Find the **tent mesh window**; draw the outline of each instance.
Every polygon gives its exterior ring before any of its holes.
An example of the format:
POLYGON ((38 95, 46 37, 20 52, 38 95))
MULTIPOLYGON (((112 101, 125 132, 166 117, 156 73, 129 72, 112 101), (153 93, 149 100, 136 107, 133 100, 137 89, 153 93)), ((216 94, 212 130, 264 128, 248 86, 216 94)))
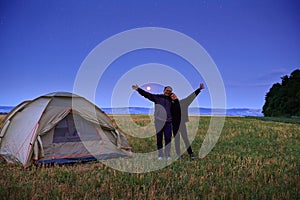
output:
POLYGON ((100 139, 97 131, 94 125, 81 117, 77 115, 70 113, 62 120, 57 124, 54 130, 53 139, 53 143, 72 142, 89 141, 94 140, 98 140, 100 139), (73 121, 76 120, 76 123, 73 121))

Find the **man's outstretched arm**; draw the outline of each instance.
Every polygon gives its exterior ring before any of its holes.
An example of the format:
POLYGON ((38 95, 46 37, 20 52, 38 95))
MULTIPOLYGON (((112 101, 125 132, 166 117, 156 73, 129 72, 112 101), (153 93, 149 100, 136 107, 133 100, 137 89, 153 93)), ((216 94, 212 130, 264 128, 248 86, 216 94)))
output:
POLYGON ((155 95, 151 94, 152 93, 147 92, 140 88, 139 87, 138 85, 133 85, 132 88, 133 89, 137 91, 138 93, 151 101, 155 102, 155 95))

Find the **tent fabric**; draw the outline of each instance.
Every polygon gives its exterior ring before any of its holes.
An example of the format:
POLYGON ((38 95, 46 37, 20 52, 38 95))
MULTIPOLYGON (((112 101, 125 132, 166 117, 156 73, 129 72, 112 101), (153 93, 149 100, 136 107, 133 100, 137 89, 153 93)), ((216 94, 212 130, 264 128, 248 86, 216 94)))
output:
POLYGON ((131 155, 131 149, 125 135, 119 132, 110 119, 102 110, 95 105, 84 98, 72 93, 58 92, 41 96, 31 101, 27 101, 23 102, 14 108, 5 118, 0 134, 0 155, 10 162, 17 160, 25 166, 30 166, 35 161, 46 163, 58 161, 65 162, 95 158, 106 159, 131 155))

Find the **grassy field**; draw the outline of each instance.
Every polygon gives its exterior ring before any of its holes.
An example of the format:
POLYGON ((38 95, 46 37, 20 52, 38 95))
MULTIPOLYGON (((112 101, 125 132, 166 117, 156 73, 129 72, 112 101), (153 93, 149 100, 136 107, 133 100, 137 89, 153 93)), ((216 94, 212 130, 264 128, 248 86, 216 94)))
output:
MULTIPOLYGON (((54 166, 42 166, 25 169, 18 165, 8 167, 4 161, 0 160, 0 199, 204 199, 300 199, 300 125, 298 124, 264 121, 255 118, 227 117, 221 136, 213 150, 204 158, 191 161, 185 152, 181 159, 160 170, 139 174, 134 174, 118 171, 110 168, 100 162, 80 163, 72 165, 54 166)), ((147 152, 155 150, 155 137, 140 139, 132 136, 127 137, 135 152, 147 152)), ((196 137, 192 144, 194 151, 198 153, 208 128, 210 117, 201 117, 196 137)), ((145 127, 145 131, 153 131, 148 125, 150 120, 149 116, 139 115, 135 116, 115 116, 114 119, 120 123, 131 124, 126 120, 133 120, 137 124, 145 127)), ((133 127, 124 127, 124 131, 132 131, 133 127)), ((197 117, 191 117, 191 121, 200 119, 197 117)))

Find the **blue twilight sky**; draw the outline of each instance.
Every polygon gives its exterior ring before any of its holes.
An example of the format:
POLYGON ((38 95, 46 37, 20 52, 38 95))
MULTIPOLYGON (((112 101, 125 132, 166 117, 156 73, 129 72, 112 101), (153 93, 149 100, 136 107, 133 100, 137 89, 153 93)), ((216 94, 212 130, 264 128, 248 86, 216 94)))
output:
MULTIPOLYGON (((226 93, 226 103, 228 108, 263 108, 265 95, 273 84, 281 81, 280 77, 288 75, 294 70, 300 67, 300 0, 214 0, 210 1, 194 0, 167 0, 163 1, 155 0, 142 1, 138 0, 97 0, 79 1, 67 0, 63 1, 15 0, 0 0, 0 62, 1 76, 0 105, 7 105, 14 106, 25 100, 32 99, 44 94, 59 91, 65 91, 72 92, 75 79, 79 69, 85 59, 96 46, 110 37, 127 30, 145 27, 160 27, 174 30, 184 34, 195 40, 203 47, 213 60, 217 67, 224 82, 226 93)), ((127 99, 117 98, 113 93, 114 88, 123 75, 127 74, 135 67, 150 63, 160 63, 176 71, 187 79, 192 88, 181 87, 173 88, 179 97, 184 97, 197 88, 200 82, 204 82, 203 78, 187 61, 172 53, 156 49, 148 49, 131 52, 117 59, 107 67, 100 80, 96 92, 95 103, 100 107, 111 107, 114 98, 113 106, 149 106, 153 104, 132 92, 127 99)), ((160 83, 152 81, 150 77, 160 73, 159 69, 151 75, 147 73, 140 73, 132 78, 132 83, 128 83, 128 88, 137 81, 145 83, 141 86, 152 86, 151 92, 158 93, 162 90, 160 83)), ((205 89, 198 98, 199 107, 210 107, 211 103, 209 90, 205 89)), ((175 85, 179 77, 174 77, 174 82, 170 81, 170 85, 175 85)))

